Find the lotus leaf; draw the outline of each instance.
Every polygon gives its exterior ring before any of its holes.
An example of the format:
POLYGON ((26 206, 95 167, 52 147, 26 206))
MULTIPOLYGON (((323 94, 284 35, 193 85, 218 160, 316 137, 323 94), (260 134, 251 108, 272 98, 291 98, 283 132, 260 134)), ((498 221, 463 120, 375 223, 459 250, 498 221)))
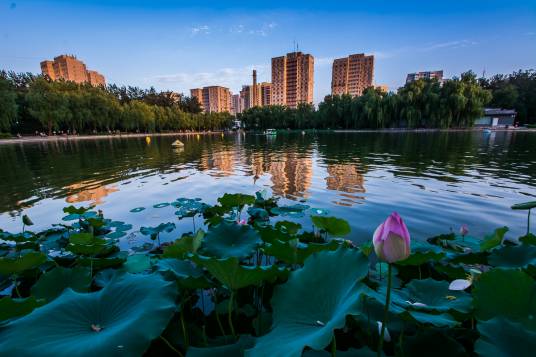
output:
POLYGON ((196 234, 192 236, 188 235, 181 238, 177 240, 172 244, 165 247, 162 256, 165 258, 174 258, 181 259, 185 258, 188 254, 192 253, 196 253, 200 247, 203 241, 205 234, 203 230, 198 230, 196 234))
POLYGON ((170 203, 166 202, 162 202, 164 203, 161 203, 153 205, 153 208, 162 208, 170 206, 170 203))
POLYGON ((229 208, 233 208, 237 207, 241 209, 244 205, 253 205, 255 202, 255 197, 251 195, 241 194, 240 193, 236 194, 231 194, 225 193, 222 197, 218 198, 218 201, 222 207, 229 208))
POLYGON ((300 204, 294 204, 296 205, 274 207, 270 210, 272 214, 278 215, 281 216, 299 217, 303 217, 306 210, 309 209, 309 206, 300 204))
POLYGON ((212 275, 228 288, 232 290, 236 290, 251 285, 259 285, 264 281, 274 281, 276 278, 285 276, 289 273, 287 269, 278 267, 274 265, 268 266, 245 266, 241 265, 239 259, 235 257, 221 259, 199 256, 193 256, 192 259, 197 265, 205 267, 212 275))
POLYGON ((32 288, 31 290, 33 295, 38 298, 42 298, 48 301, 52 301, 62 293, 66 288, 70 288, 75 291, 80 292, 87 292, 91 284, 92 279, 91 274, 89 269, 85 267, 75 267, 70 269, 62 267, 56 267, 50 271, 43 274, 32 288))
POLYGON ((248 225, 241 225, 234 223, 221 222, 218 226, 210 228, 204 239, 203 252, 205 254, 219 258, 236 257, 240 259, 249 257, 253 254, 255 250, 262 242, 257 232, 248 225))
POLYGON ((100 258, 80 257, 77 261, 80 265, 87 266, 92 266, 94 270, 99 269, 104 269, 112 267, 116 267, 122 265, 126 260, 128 256, 128 252, 119 252, 115 254, 104 258, 100 258))
POLYGON ((296 357, 301 356, 303 349, 307 346, 317 350, 323 349, 331 342, 334 330, 342 328, 345 324, 346 315, 360 314, 360 304, 363 293, 367 292, 368 288, 360 282, 368 273, 368 259, 360 251, 349 249, 340 249, 333 252, 322 252, 309 257, 305 262, 304 267, 291 273, 289 279, 285 284, 275 287, 271 303, 273 307, 273 323, 272 330, 267 334, 257 339, 255 347, 246 351, 246 356, 283 356, 296 357), (318 290, 318 282, 323 282, 323 288, 318 290))
POLYGON ((118 239, 127 235, 126 234, 124 231, 120 231, 116 230, 115 232, 112 232, 105 235, 105 237, 113 239, 118 239))
POLYGON ((438 261, 442 259, 446 254, 438 247, 427 243, 419 242, 413 242, 411 249, 411 255, 406 259, 396 263, 402 265, 418 266, 431 261, 438 261))
POLYGON ((325 231, 332 236, 336 237, 340 237, 348 235, 351 231, 350 226, 346 220, 334 217, 316 216, 312 216, 311 218, 314 225, 318 228, 325 231))
POLYGON ((532 328, 536 328, 536 293, 536 282, 527 274, 520 270, 496 268, 482 274, 474 286, 473 292, 475 312, 478 319, 485 320, 500 316, 519 321, 532 328))
POLYGON ((298 233, 298 231, 302 228, 301 224, 289 221, 280 221, 275 224, 275 228, 280 231, 287 234, 294 235, 298 233))
POLYGON ((32 312, 36 308, 44 304, 46 302, 43 300, 38 300, 33 296, 29 296, 31 297, 20 299, 14 299, 10 297, 3 297, 0 301, 0 323, 7 320, 18 317, 26 315, 32 312))
POLYGON ((309 212, 311 215, 322 216, 327 216, 330 212, 329 210, 320 208, 311 208, 310 207, 309 212))
POLYGON ((265 254, 276 257, 277 259, 289 264, 303 264, 306 259, 314 253, 324 251, 331 251, 336 250, 341 246, 340 242, 333 240, 328 243, 323 244, 311 243, 306 244, 302 243, 295 244, 291 241, 287 242, 283 242, 276 240, 262 248, 265 254))
POLYGON ((520 246, 504 246, 499 249, 494 249, 488 259, 489 265, 505 268, 524 268, 530 265, 536 265, 536 246, 524 244, 520 246))
POLYGON ((129 211, 132 213, 138 213, 146 209, 144 208, 146 207, 136 207, 138 208, 134 208, 129 211))
POLYGON ((52 302, 34 311, 30 314, 6 325, 0 332, 0 355, 79 356, 142 355, 152 341, 162 333, 176 310, 175 301, 177 290, 174 284, 165 281, 158 275, 128 275, 121 279, 113 281, 100 291, 92 293, 78 293, 69 289, 52 302))
POLYGON ((251 208, 248 208, 247 213, 254 219, 261 221, 265 221, 269 220, 269 212, 262 208, 253 207, 249 207, 251 208))
POLYGON ((475 342, 475 352, 481 356, 498 356, 505 357, 509 356, 524 357, 532 357, 536 348, 536 331, 527 330, 522 324, 513 322, 507 319, 501 317, 497 317, 484 322, 479 322, 477 326, 481 337, 475 342))
POLYGON ((28 215, 23 215, 22 217, 22 221, 24 225, 30 226, 34 224, 33 222, 28 215))
POLYGON ((531 201, 529 202, 522 203, 518 204, 515 204, 511 206, 511 209, 516 210, 529 210, 533 208, 536 208, 536 201, 531 201))
POLYGON ((85 213, 91 209, 91 207, 85 208, 86 207, 82 207, 76 208, 75 206, 71 205, 72 206, 65 207, 63 208, 63 212, 69 214, 74 214, 81 215, 85 213))
POLYGON ((404 356, 420 356, 429 355, 433 351, 434 357, 460 357, 467 356, 467 353, 462 345, 452 338, 448 336, 440 330, 431 329, 421 330, 414 336, 409 336, 404 338, 403 349, 404 356))
POLYGON ((129 256, 123 266, 123 268, 126 272, 135 274, 143 272, 151 268, 151 260, 149 256, 145 254, 134 254, 129 256))
POLYGON ((495 230, 493 234, 489 235, 488 234, 480 244, 480 250, 482 251, 486 251, 491 249, 501 244, 506 233, 509 230, 508 227, 503 227, 495 230))
POLYGON ((165 233, 169 233, 173 231, 176 227, 174 223, 169 222, 167 223, 162 223, 157 226, 153 227, 141 227, 140 229, 140 233, 144 235, 149 235, 156 238, 159 234, 165 232, 165 233))
POLYGON ((202 269, 197 267, 191 262, 186 260, 172 259, 159 259, 155 266, 157 271, 161 273, 167 280, 177 280, 178 284, 183 287, 189 289, 201 289, 210 287, 209 281, 204 277, 204 273, 202 269))
POLYGON ((47 257, 44 253, 32 251, 23 255, 19 257, 0 257, 0 275, 8 276, 14 274, 19 274, 27 270, 36 268, 47 261, 47 257))
POLYGON ((536 245, 536 235, 535 235, 531 233, 526 234, 526 235, 519 238, 519 241, 523 243, 524 244, 536 245))

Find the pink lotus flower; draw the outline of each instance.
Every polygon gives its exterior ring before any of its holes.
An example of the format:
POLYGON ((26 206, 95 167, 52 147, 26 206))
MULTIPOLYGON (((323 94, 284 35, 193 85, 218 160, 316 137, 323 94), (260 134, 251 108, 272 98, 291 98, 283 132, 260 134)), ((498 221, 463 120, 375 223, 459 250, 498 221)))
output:
POLYGON ((460 228, 460 233, 464 238, 469 232, 468 228, 466 224, 463 224, 460 228))
POLYGON ((375 230, 373 237, 373 243, 375 252, 379 259, 389 263, 392 263, 406 259, 410 254, 410 234, 405 224, 399 214, 394 212, 375 230))

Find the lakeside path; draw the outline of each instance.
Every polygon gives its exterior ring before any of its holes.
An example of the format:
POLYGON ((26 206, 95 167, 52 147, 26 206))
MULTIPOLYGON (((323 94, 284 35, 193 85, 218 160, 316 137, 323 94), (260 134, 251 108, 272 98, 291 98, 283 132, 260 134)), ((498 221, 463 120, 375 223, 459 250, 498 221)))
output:
POLYGON ((80 135, 64 135, 42 137, 38 136, 25 136, 18 138, 0 139, 0 145, 5 144, 20 144, 29 143, 52 142, 62 142, 78 140, 93 140, 114 139, 137 138, 149 136, 149 137, 164 136, 182 136, 205 135, 221 135, 222 131, 214 132, 192 132, 184 133, 186 132, 163 133, 136 133, 114 134, 80 135))
MULTIPOLYGON (((149 137, 166 136, 182 136, 205 135, 221 135, 224 131, 213 131, 211 132, 184 132, 162 133, 134 133, 114 134, 78 135, 42 137, 36 136, 25 136, 21 138, 16 138, 0 139, 0 145, 11 144, 15 144, 70 141, 77 140, 93 140, 114 139, 137 138, 149 136, 149 137)), ((337 130, 314 130, 314 132, 351 133, 395 133, 424 132, 461 132, 474 131, 478 132, 484 130, 481 128, 454 129, 401 129, 389 129, 337 130)), ((499 128, 491 130, 494 132, 532 132, 536 133, 536 129, 528 128, 499 128)), ((293 132, 299 132, 302 130, 293 130, 293 132)))

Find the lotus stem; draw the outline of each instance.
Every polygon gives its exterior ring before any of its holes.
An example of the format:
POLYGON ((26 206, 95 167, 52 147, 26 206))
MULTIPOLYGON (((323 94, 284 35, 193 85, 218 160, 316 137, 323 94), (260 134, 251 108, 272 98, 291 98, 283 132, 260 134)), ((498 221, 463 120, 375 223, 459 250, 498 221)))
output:
POLYGON ((331 347, 331 355, 334 357, 336 356, 336 335, 334 331, 333 335, 331 347))
POLYGON ((188 350, 189 344, 189 340, 187 330, 185 325, 184 316, 184 301, 181 307, 180 316, 181 325, 183 332, 183 337, 185 345, 185 349, 188 350))
POLYGON ((392 275, 392 266, 389 262, 388 267, 388 275, 386 299, 384 310, 384 317, 382 323, 381 331, 380 336, 377 353, 377 357, 381 357, 383 349, 383 344, 386 326, 388 318, 388 315, 390 302, 392 275))
POLYGON ((234 290, 232 290, 231 293, 229 300, 228 307, 228 321, 231 331, 232 336, 235 338, 236 336, 234 326, 232 320, 232 307, 234 295, 234 290))
POLYGON ((527 235, 529 235, 530 231, 530 221, 531 209, 528 210, 527 223, 527 235))
POLYGON ((160 336, 160 340, 161 338, 169 348, 179 355, 179 356, 184 357, 184 356, 181 352, 171 345, 171 343, 166 339, 162 336, 160 336))
POLYGON ((218 314, 217 311, 214 311, 216 317, 217 323, 219 327, 223 337, 225 337, 225 331, 222 324, 218 314))
POLYGON ((19 289, 18 288, 18 283, 16 277, 14 280, 15 290, 17 294, 18 297, 21 298, 22 298, 22 294, 21 296, 19 289))

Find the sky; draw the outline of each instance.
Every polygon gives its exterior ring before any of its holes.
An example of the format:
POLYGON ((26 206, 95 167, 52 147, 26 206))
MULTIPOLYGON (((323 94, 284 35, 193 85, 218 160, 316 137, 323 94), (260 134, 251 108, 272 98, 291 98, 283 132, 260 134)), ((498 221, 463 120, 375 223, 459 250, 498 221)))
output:
POLYGON ((189 94, 189 89, 209 85, 223 85, 237 94, 243 84, 251 83, 251 69, 257 69, 259 81, 271 81, 270 59, 294 50, 297 43, 299 50, 315 56, 315 76, 314 97, 317 104, 330 92, 332 59, 355 53, 375 54, 375 84, 387 84, 392 91, 403 85, 408 72, 444 69, 447 79, 470 69, 479 74, 509 73, 521 69, 536 69, 536 0, 446 0, 424 1, 410 0, 266 1, 108 0, 78 1, 0 0, 0 69, 22 72, 40 72, 39 62, 63 54, 74 54, 91 69, 101 72, 109 83, 172 90, 189 94))

